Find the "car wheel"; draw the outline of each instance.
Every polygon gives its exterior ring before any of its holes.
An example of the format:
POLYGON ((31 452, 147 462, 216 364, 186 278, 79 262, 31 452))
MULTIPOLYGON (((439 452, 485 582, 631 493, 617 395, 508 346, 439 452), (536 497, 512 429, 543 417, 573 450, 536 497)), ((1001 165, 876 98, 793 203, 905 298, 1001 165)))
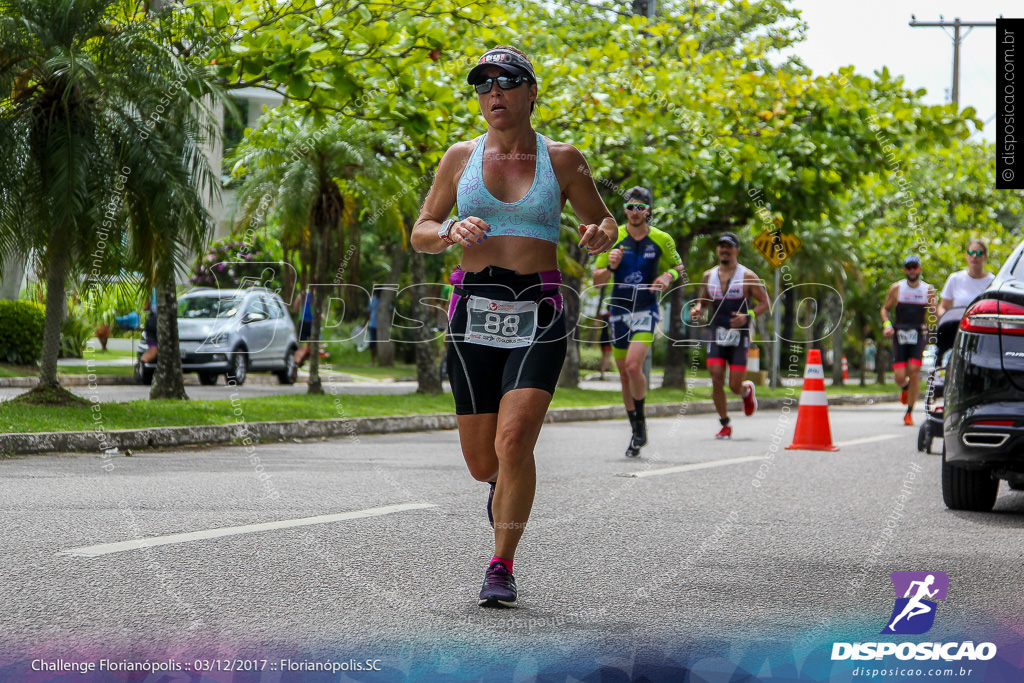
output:
POLYGON ((212 386, 217 384, 218 379, 219 375, 217 373, 209 372, 199 372, 198 374, 199 380, 201 385, 208 386, 212 386))
POLYGON ((229 368, 225 375, 226 380, 228 384, 233 384, 236 386, 240 386, 244 384, 247 374, 247 358, 245 353, 241 351, 236 351, 231 356, 229 363, 229 368))
POLYGON ((928 451, 930 453, 931 436, 926 416, 924 423, 920 426, 918 435, 917 446, 917 450, 920 452, 928 451))
POLYGON ((944 502, 949 509, 975 511, 991 511, 996 500, 1000 480, 992 478, 990 470, 984 469, 973 470, 949 464, 943 453, 942 476, 942 489, 944 502))
POLYGON ((152 383, 155 370, 152 368, 148 368, 141 361, 137 361, 134 370, 135 379, 137 383, 145 385, 151 385, 152 383))
POLYGON ((289 349, 286 351, 285 360, 285 368, 276 373, 280 384, 285 385, 290 385, 295 383, 297 379, 298 367, 295 358, 295 349, 289 349))

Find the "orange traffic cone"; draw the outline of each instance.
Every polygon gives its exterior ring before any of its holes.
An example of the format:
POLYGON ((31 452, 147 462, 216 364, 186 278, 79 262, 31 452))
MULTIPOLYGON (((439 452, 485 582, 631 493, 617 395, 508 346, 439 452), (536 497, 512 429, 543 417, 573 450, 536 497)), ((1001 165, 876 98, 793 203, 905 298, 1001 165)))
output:
POLYGON ((832 442, 822 364, 820 350, 813 349, 808 352, 803 389, 800 398, 794 441, 785 449, 835 451, 839 450, 832 442))
POLYGON ((847 357, 844 355, 841 362, 843 380, 848 382, 849 378, 848 369, 848 364, 847 357))

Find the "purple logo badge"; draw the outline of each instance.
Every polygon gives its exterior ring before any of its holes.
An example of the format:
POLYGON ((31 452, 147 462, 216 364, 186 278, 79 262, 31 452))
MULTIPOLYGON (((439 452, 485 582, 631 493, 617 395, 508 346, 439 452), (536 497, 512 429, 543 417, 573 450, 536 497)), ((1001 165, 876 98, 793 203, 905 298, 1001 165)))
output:
POLYGON ((888 623, 880 634, 901 634, 906 635, 923 634, 932 628, 938 600, 945 600, 949 584, 949 577, 945 573, 937 571, 925 572, 904 572, 892 572, 890 576, 894 586, 896 597, 894 608, 888 623))

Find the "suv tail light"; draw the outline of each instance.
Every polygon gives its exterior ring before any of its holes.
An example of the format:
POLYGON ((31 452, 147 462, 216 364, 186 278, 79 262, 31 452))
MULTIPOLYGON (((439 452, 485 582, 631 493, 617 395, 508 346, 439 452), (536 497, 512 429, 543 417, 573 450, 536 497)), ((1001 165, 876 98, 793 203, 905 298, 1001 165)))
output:
POLYGON ((977 302, 968 308, 960 323, 960 329, 970 332, 985 334, 1000 334, 1024 336, 1024 306, 1017 305, 994 299, 985 299, 977 302))

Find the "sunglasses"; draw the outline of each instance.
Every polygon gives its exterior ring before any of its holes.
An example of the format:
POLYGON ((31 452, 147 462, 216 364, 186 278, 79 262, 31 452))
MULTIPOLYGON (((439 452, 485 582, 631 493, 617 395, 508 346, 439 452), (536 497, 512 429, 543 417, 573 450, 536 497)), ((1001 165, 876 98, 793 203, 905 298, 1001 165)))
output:
POLYGON ((625 210, 631 212, 648 210, 646 209, 650 208, 648 204, 638 203, 629 203, 625 205, 625 210))
POLYGON ((918 264, 907 264, 909 265, 904 265, 904 269, 907 270, 913 270, 920 269, 921 266, 918 264))
POLYGON ((967 255, 971 256, 980 257, 985 255, 985 252, 982 250, 968 250, 967 255))
POLYGON ((501 75, 501 76, 487 78, 473 85, 478 94, 485 94, 491 91, 495 82, 497 83, 500 89, 505 90, 513 89, 517 87, 527 80, 523 75, 512 76, 501 75))

